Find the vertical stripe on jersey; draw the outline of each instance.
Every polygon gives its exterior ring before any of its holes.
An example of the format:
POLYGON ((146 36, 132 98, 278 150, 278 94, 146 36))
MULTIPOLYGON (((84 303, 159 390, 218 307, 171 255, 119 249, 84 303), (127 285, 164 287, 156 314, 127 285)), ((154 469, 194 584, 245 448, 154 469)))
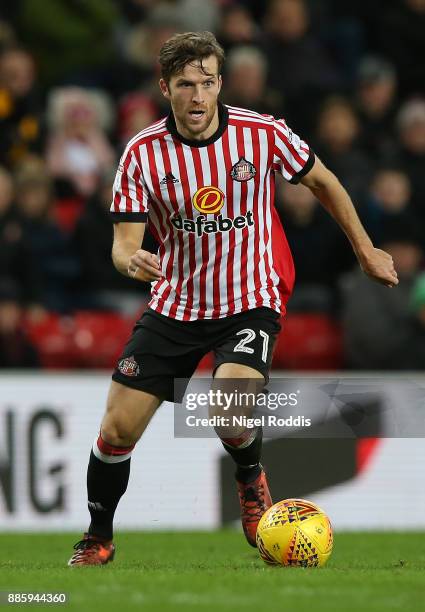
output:
MULTIPOLYGON (((199 299, 197 294, 199 290, 199 279, 195 277, 196 262, 201 258, 201 247, 200 240, 195 238, 194 234, 188 233, 192 240, 192 245, 189 246, 190 259, 189 264, 190 271, 186 286, 186 304, 183 315, 183 320, 192 320, 191 314, 194 301, 199 299)), ((181 153, 183 165, 187 168, 187 176, 188 198, 186 202, 186 216, 190 219, 194 219, 194 213, 193 209, 192 198, 198 187, 194 161, 190 147, 183 144, 181 153)))
MULTIPOLYGON (((212 317, 218 316, 220 312, 220 263, 222 256, 222 234, 218 231, 215 236, 214 255, 214 259, 210 263, 207 274, 206 285, 206 298, 208 303, 212 309, 212 317)), ((215 144, 207 146, 208 160, 208 164, 210 169, 211 179, 211 185, 219 187, 221 190, 218 173, 218 168, 215 144)), ((213 251, 211 248, 211 260, 213 257, 213 251)), ((199 313, 201 317, 202 312, 199 313)))
POLYGON ((140 212, 141 207, 140 203, 143 202, 143 190, 141 186, 141 171, 139 165, 136 161, 135 155, 133 151, 132 158, 132 163, 134 163, 134 168, 132 173, 133 177, 133 184, 129 185, 129 194, 132 201, 132 206, 131 208, 132 212, 140 212))
MULTIPOLYGON (((148 163, 149 181, 152 185, 153 193, 155 194, 151 206, 158 220, 159 226, 164 237, 163 241, 159 250, 159 254, 162 272, 166 269, 169 255, 166 246, 170 230, 169 216, 163 202, 158 196, 160 189, 157 162, 160 162, 155 153, 154 141, 150 140, 146 145, 146 152, 148 163)), ((160 294, 166 285, 165 276, 152 284, 152 289, 154 294, 160 294)), ((155 141, 157 147, 159 141, 155 141)))
MULTIPOLYGON (((203 318, 207 309, 207 303, 211 307, 213 295, 213 280, 212 276, 214 269, 214 262, 216 247, 216 234, 203 234, 202 239, 202 265, 200 269, 200 286, 199 305, 197 318, 203 318)), ((197 149, 200 163, 203 173, 203 186, 213 185, 211 174, 211 168, 209 160, 208 147, 202 147, 197 149)), ((217 215, 211 215, 212 218, 217 215)))
MULTIPOLYGON (((169 281, 175 293, 175 298, 169 309, 168 316, 175 317, 176 313, 181 301, 181 289, 183 277, 183 263, 185 256, 185 244, 182 231, 174 231, 177 239, 175 258, 171 278, 169 276, 169 281)), ((172 138, 168 136, 167 141, 167 149, 164 153, 165 168, 166 172, 170 172, 175 176, 179 176, 178 162, 174 144, 172 138)), ((181 180, 177 183, 172 183, 169 190, 169 193, 173 209, 176 214, 180 213, 178 202, 184 201, 184 195, 181 180)))
MULTIPOLYGON (((161 270, 165 272, 168 268, 168 263, 170 256, 170 249, 166 246, 169 239, 170 227, 169 215, 167 214, 160 187, 160 178, 164 172, 162 160, 160 153, 160 140, 152 141, 148 144, 148 154, 149 164, 151 168, 151 177, 154 188, 157 195, 155 204, 153 207, 157 215, 161 220, 165 227, 166 237, 163 251, 161 251, 161 270)), ((166 273, 162 278, 154 282, 154 291, 157 295, 161 295, 167 288, 166 273)), ((162 313, 162 307, 157 310, 162 313)))
MULTIPOLYGON (((255 226, 253 227, 247 227, 243 247, 242 246, 243 254, 241 265, 246 283, 245 290, 247 306, 243 307, 251 309, 255 307, 255 280, 254 271, 257 266, 257 254, 255 250, 255 226)), ((258 174, 258 164, 257 166, 254 159, 253 142, 253 131, 244 126, 243 131, 244 153, 246 159, 252 162, 258 174)), ((246 192, 245 196, 247 204, 247 210, 251 210, 254 220, 255 214, 254 210, 256 206, 254 195, 258 178, 256 175, 254 178, 245 182, 246 188, 246 192)))
MULTIPOLYGON (((153 231, 160 245, 160 256, 161 254, 161 247, 163 252, 165 247, 161 244, 166 240, 165 215, 163 215, 163 219, 157 213, 158 206, 154 198, 150 198, 150 207, 156 213, 149 216, 149 226, 153 227, 153 231)), ((142 159, 147 161, 148 156, 146 143, 135 149, 135 154, 140 164, 144 178, 144 183, 146 184, 146 188, 151 193, 153 193, 153 185, 150 174, 148 163, 142 164, 142 159)))
MULTIPOLYGON (((228 306, 227 297, 228 293, 227 274, 228 259, 229 257, 230 232, 224 232, 220 234, 220 238, 217 244, 217 253, 221 252, 221 256, 220 260, 216 262, 215 269, 218 276, 218 280, 215 285, 218 286, 218 303, 214 305, 214 315, 218 317, 227 315, 228 306)), ((224 141, 228 142, 225 132, 222 139, 214 142, 214 153, 217 164, 217 174, 218 186, 226 195, 224 206, 222 209, 223 215, 230 217, 229 212, 228 203, 230 195, 227 191, 228 174, 225 163, 225 150, 224 141)))
MULTIPOLYGON (((208 239, 208 235, 204 233, 199 237, 197 237, 196 244, 199 249, 196 257, 197 261, 194 274, 196 289, 194 293, 192 318, 198 318, 197 313, 195 316, 195 311, 199 312, 199 308, 205 310, 206 295, 205 276, 205 270, 208 263, 209 254, 208 239)), ((196 180, 196 189, 192 195, 201 187, 210 185, 210 173, 208 167, 203 167, 202 161, 209 159, 204 154, 204 160, 201 159, 201 153, 199 148, 191 148, 192 157, 194 165, 196 180)), ((194 217, 199 216, 201 213, 196 214, 194 210, 194 217)), ((208 215, 205 216, 208 220, 208 215)))
MULTIPOLYGON (((239 229, 232 232, 234 239, 233 279, 234 289, 233 303, 229 304, 229 307, 233 312, 241 310, 242 286, 241 282, 242 272, 241 264, 242 254, 242 239, 243 230, 239 229)), ((234 180, 229 171, 229 178, 233 181, 234 203, 234 208, 233 213, 234 217, 241 215, 244 206, 243 201, 244 183, 234 180)), ((241 134, 240 127, 232 126, 229 135, 229 141, 232 158, 232 166, 239 161, 239 147, 241 144, 238 140, 241 134)))
MULTIPOLYGON (((248 308, 247 286, 248 266, 248 237, 251 228, 248 226, 240 230, 241 235, 239 240, 240 244, 239 271, 240 283, 241 305, 242 311, 248 308)), ((238 125, 236 129, 237 131, 237 144, 238 160, 242 157, 251 160, 252 158, 247 156, 246 150, 250 143, 250 134, 251 130, 246 130, 241 126, 238 125)), ((240 182, 240 210, 239 214, 246 216, 248 205, 247 195, 248 191, 248 182, 252 181, 255 179, 250 179, 250 181, 244 181, 240 182)))
MULTIPOLYGON (((170 157, 174 175, 179 178, 179 182, 175 185, 179 206, 179 213, 184 217, 190 218, 192 213, 192 207, 186 169, 183 152, 183 145, 173 138, 170 147, 170 157)), ((179 255, 179 275, 181 273, 177 287, 177 291, 183 298, 178 304, 175 310, 175 315, 180 321, 183 317, 186 301, 187 284, 189 279, 192 264, 194 269, 194 256, 193 251, 194 239, 193 235, 182 231, 176 230, 183 241, 183 248, 179 255)))
MULTIPOLYGON (((226 301, 223 305, 222 314, 230 315, 234 313, 234 269, 233 267, 235 255, 235 231, 226 232, 228 239, 226 282, 227 284, 226 289, 227 297, 226 301)), ((234 126, 229 125, 222 137, 222 151, 226 169, 230 170, 235 162, 232 159, 230 149, 230 134, 233 133, 232 143, 235 143, 235 130, 234 126)), ((226 187, 224 191, 226 194, 226 209, 228 218, 234 218, 235 214, 233 202, 235 198, 234 187, 234 182, 229 172, 226 172, 226 187)))
MULTIPOLYGON (((166 245, 166 254, 164 258, 163 269, 165 270, 164 277, 165 282, 156 290, 163 304, 161 313, 168 317, 171 305, 176 301, 174 292, 170 299, 170 294, 172 291, 172 286, 170 280, 173 274, 174 258, 177 251, 175 243, 178 239, 175 235, 173 227, 170 220, 170 214, 167 214, 168 236, 168 242, 166 245)), ((165 177, 170 170, 170 164, 166 142, 163 138, 153 143, 158 177, 165 177)), ((168 195, 171 203, 175 200, 175 191, 173 182, 169 182, 161 189, 162 186, 158 180, 158 184, 161 194, 168 195)), ((168 208, 166 202, 162 199, 162 204, 165 211, 168 208)), ((174 212, 175 210, 172 204, 174 212)))

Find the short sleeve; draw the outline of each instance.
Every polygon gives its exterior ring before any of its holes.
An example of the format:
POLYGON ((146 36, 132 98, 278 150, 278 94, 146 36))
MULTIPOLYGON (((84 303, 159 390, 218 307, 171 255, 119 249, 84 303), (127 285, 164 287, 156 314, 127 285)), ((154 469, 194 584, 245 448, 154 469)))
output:
POLYGON ((295 184, 299 183, 300 179, 312 169, 315 159, 314 153, 307 143, 291 130, 283 119, 274 120, 274 148, 273 167, 277 171, 288 181, 295 184))
POLYGON ((147 222, 149 204, 149 194, 143 178, 142 172, 136 158, 134 150, 130 149, 125 151, 120 161, 116 174, 113 186, 113 197, 110 211, 113 222, 147 222))

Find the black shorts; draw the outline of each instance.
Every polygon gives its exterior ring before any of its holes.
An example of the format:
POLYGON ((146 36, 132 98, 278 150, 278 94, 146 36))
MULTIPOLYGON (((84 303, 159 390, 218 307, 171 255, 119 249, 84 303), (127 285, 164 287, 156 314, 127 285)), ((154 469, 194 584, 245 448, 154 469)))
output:
POLYGON ((203 356, 212 351, 214 352, 214 372, 223 363, 236 363, 249 366, 262 373, 267 384, 275 340, 280 331, 280 314, 270 308, 261 307, 224 318, 190 321, 178 321, 148 309, 136 323, 129 341, 126 345, 112 376, 113 380, 129 387, 145 391, 168 401, 181 401, 181 397, 174 397, 174 378, 191 378, 203 356))

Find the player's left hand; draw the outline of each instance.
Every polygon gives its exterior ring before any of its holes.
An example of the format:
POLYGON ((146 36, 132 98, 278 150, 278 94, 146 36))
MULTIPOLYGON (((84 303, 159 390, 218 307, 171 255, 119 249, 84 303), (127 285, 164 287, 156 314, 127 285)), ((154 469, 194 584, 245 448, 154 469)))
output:
POLYGON ((159 280, 162 275, 158 256, 142 249, 139 249, 130 257, 127 270, 128 276, 144 282, 151 282, 159 280))
POLYGON ((359 256, 359 262, 364 273, 374 280, 390 288, 396 286, 399 282, 397 273, 394 267, 393 259, 390 254, 380 249, 372 247, 368 252, 359 256))

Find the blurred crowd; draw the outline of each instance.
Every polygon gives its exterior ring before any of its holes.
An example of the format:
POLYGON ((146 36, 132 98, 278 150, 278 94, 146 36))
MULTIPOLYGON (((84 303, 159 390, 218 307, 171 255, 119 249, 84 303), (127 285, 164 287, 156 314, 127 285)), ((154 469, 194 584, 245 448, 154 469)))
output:
MULTIPOLYGON (((366 3, 347 0, 126 0, 17 0, 0 6, 0 367, 35 366, 38 357, 21 330, 20 318, 41 319, 48 311, 66 315, 79 310, 110 310, 127 315, 138 312, 147 299, 148 287, 119 275, 111 263, 112 230, 108 212, 116 164, 128 139, 169 110, 159 91, 156 57, 161 46, 175 31, 212 30, 227 53, 222 100, 226 103, 285 118, 294 131, 301 135, 348 189, 360 216, 375 244, 391 253, 401 282, 392 290, 370 282, 358 268, 347 239, 306 188, 279 182, 276 203, 296 261, 297 285, 290 307, 293 312, 319 312, 343 322, 345 350, 344 367, 366 369, 422 369, 425 365, 425 279, 423 275, 425 233, 425 0, 370 0, 366 3)), ((156 250, 153 239, 147 234, 144 248, 156 250)))

